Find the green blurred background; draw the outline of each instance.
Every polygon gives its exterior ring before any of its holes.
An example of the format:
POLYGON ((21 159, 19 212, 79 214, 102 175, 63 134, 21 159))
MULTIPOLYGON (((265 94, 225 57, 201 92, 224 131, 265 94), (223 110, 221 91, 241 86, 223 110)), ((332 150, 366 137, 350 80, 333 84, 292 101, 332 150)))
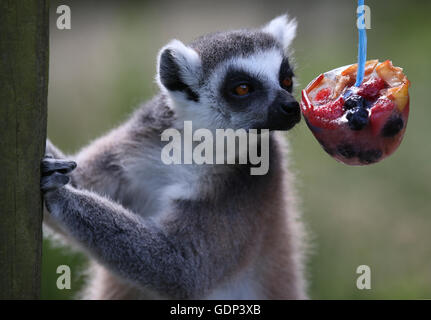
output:
MULTIPOLYGON (((398 151, 388 159, 375 165, 364 167, 350 167, 336 162, 322 150, 303 122, 287 134, 291 143, 292 169, 297 173, 297 183, 302 201, 301 207, 309 235, 311 250, 307 266, 311 299, 416 299, 431 298, 431 192, 430 103, 429 73, 431 69, 431 1, 417 1, 376 0, 366 2, 371 8, 372 29, 368 31, 368 58, 392 59, 395 65, 402 66, 412 83, 410 119, 404 141, 398 151), (372 290, 356 289, 356 267, 363 264, 370 265, 372 273, 372 290)), ((355 1, 250 1, 123 1, 117 2, 75 1, 51 1, 51 38, 48 136, 63 150, 71 154, 125 119, 137 105, 157 92, 154 80, 156 56, 159 49, 174 37, 186 42, 204 33, 235 28, 256 27, 287 11, 299 21, 298 36, 294 43, 297 76, 300 83, 296 93, 319 73, 354 62, 356 57, 355 1), (68 3, 72 12, 72 30, 55 29, 56 6, 68 3)), ((45 240, 43 256, 43 299, 69 299, 75 297, 84 280, 85 257, 45 240), (57 290, 56 285, 56 267, 62 263, 72 267, 72 290, 57 290)))

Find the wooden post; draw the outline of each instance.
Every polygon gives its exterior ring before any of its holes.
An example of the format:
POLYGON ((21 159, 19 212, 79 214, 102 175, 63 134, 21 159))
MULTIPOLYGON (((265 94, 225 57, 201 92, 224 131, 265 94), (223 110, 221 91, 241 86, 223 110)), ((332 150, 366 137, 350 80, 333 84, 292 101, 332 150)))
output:
POLYGON ((36 299, 40 297, 41 281, 42 215, 42 201, 40 189, 40 161, 44 153, 46 136, 49 44, 49 0, 0 0, 0 299, 36 299))

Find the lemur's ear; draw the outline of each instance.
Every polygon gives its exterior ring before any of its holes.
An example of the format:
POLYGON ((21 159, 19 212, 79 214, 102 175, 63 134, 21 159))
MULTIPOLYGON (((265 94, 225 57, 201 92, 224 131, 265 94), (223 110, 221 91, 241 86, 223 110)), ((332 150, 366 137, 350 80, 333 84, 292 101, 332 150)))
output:
POLYGON ((287 50, 296 35, 297 23, 295 19, 289 19, 287 15, 285 14, 271 20, 267 25, 263 27, 263 31, 270 34, 276 38, 282 45, 284 50, 287 50))
POLYGON ((172 92, 182 92, 188 100, 199 101, 199 96, 193 89, 197 87, 199 80, 201 69, 201 61, 199 56, 196 51, 177 40, 173 40, 163 48, 161 50, 158 57, 158 71, 157 80, 162 89, 165 89, 172 92))

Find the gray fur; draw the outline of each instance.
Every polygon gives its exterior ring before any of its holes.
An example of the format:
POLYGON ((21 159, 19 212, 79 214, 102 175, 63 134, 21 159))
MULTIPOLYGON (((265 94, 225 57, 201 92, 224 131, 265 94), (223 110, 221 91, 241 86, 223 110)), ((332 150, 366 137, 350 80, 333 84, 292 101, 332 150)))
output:
POLYGON ((257 52, 273 48, 279 49, 282 53, 282 46, 269 34, 265 33, 260 30, 246 30, 213 33, 201 37, 191 43, 189 46, 196 50, 201 58, 204 74, 208 75, 221 62, 228 60, 229 58, 242 56, 245 57, 257 52))
MULTIPOLYGON (((159 138, 163 130, 174 127, 181 130, 181 122, 188 119, 185 115, 194 116, 181 108, 199 107, 207 112, 215 112, 210 105, 184 100, 176 91, 162 88, 162 93, 138 109, 127 122, 95 141, 72 158, 77 161, 78 167, 70 173, 74 164, 60 160, 66 157, 48 141, 47 150, 55 159, 44 159, 42 186, 48 211, 45 222, 77 243, 95 262, 86 298, 104 299, 137 298, 256 298, 265 299, 306 298, 302 273, 301 226, 297 220, 292 189, 283 168, 285 162, 277 133, 271 133, 269 172, 262 176, 250 176, 250 165, 189 165, 167 166, 160 162, 160 154, 163 144, 159 138), (69 176, 72 180, 71 185, 62 186, 69 176)), ((282 47, 272 36, 259 31, 239 31, 222 34, 215 34, 199 39, 190 46, 198 52, 202 65, 200 71, 194 66, 179 66, 180 79, 185 79, 184 72, 190 71, 210 74, 225 60, 239 55, 246 58, 253 52, 282 47)), ((174 62, 194 60, 193 56, 183 57, 173 54, 174 62)), ((220 115, 208 113, 208 118, 201 117, 196 123, 202 124, 203 119, 216 118, 220 115)), ((266 103, 274 107, 272 100, 266 103)))

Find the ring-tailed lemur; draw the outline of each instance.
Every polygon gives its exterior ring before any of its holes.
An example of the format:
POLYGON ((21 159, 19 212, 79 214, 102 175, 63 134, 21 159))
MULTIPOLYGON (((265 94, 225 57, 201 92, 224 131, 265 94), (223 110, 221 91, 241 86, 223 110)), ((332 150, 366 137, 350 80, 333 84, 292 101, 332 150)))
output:
POLYGON ((66 157, 48 141, 47 156, 43 161, 41 186, 48 211, 45 223, 82 247, 95 263, 85 298, 97 299, 146 298, 294 299, 305 298, 302 257, 302 229, 295 210, 293 191, 279 139, 270 131, 269 170, 266 175, 250 175, 248 165, 166 165, 161 162, 161 133, 169 127, 181 130, 185 120, 192 120, 194 128, 268 128, 272 130, 288 130, 300 120, 299 105, 291 95, 293 72, 288 59, 288 49, 295 35, 296 22, 282 15, 260 29, 216 33, 204 36, 188 45, 176 40, 161 49, 158 59, 158 81, 161 93, 137 110, 127 122, 94 142, 73 157, 77 162, 62 160, 66 157))

